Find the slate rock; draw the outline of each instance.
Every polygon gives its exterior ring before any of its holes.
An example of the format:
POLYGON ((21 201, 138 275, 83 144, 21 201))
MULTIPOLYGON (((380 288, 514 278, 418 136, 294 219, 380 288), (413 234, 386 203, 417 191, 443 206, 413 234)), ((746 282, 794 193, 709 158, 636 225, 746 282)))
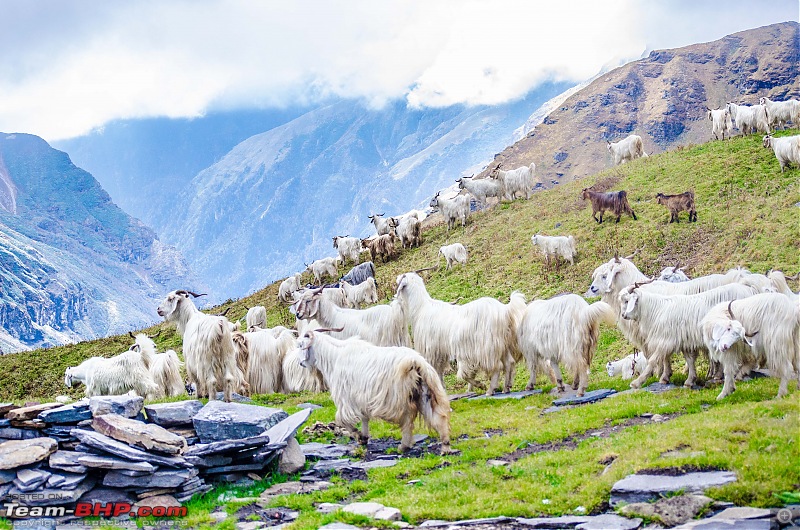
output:
POLYGON ((143 397, 130 395, 123 395, 119 396, 94 396, 89 399, 89 407, 94 418, 106 414, 117 414, 129 418, 134 418, 141 412, 144 401, 143 397))
POLYGON ((519 518, 516 519, 516 522, 530 528, 551 530, 552 529, 570 529, 574 528, 579 524, 587 522, 592 518, 588 516, 562 516, 560 517, 519 518))
POLYGON ((105 453, 110 453, 119 457, 135 461, 146 462, 156 465, 165 465, 171 467, 190 467, 190 464, 184 459, 180 457, 168 457, 145 452, 129 446, 110 437, 91 431, 83 431, 75 428, 73 435, 78 438, 81 442, 91 448, 99 450, 105 453))
POLYGON ((161 494, 163 495, 158 495, 139 500, 134 506, 136 510, 142 507, 180 507, 181 505, 174 496, 161 494))
POLYGON ((221 474, 236 473, 250 471, 259 471, 263 469, 265 464, 260 462, 256 463, 248 464, 241 464, 207 468, 203 473, 210 474, 221 474))
POLYGON ((107 472, 103 480, 103 485, 118 488, 125 488, 129 487, 142 488, 176 488, 192 478, 196 475, 197 471, 193 469, 158 471, 152 474, 138 477, 133 477, 122 474, 114 470, 107 472))
POLYGON ((100 433, 133 446, 149 451, 156 451, 172 455, 180 453, 186 445, 185 439, 172 433, 158 425, 145 423, 115 414, 107 414, 93 419, 93 428, 100 433))
POLYGON ((80 404, 72 404, 58 407, 43 411, 37 417, 46 423, 77 423, 84 420, 93 418, 87 402, 80 404))
POLYGON ((59 489, 73 490, 77 488, 86 479, 88 475, 85 473, 73 474, 72 473, 64 475, 65 479, 58 486, 59 489))
POLYGON ((399 463, 397 459, 392 458, 390 459, 378 459, 370 461, 362 462, 358 462, 352 463, 349 467, 357 468, 366 470, 376 468, 392 467, 399 463))
POLYGON ((12 482, 16 477, 16 471, 12 469, 10 470, 4 470, 0 471, 0 485, 6 484, 12 482))
POLYGON ((314 458, 322 460, 330 460, 337 459, 352 453, 354 447, 346 445, 314 443, 306 443, 299 446, 307 458, 314 458))
POLYGON ((266 430, 287 418, 288 414, 284 410, 238 403, 227 403, 220 401, 211 401, 198 412, 193 418, 193 424, 201 443, 208 443, 232 439, 240 439, 260 435, 266 430))
MULTIPOLYGON (((232 392, 231 397, 232 402, 241 403, 252 403, 253 401, 249 397, 243 396, 235 392, 232 392)), ((216 393, 216 400, 222 402, 224 398, 224 392, 221 391, 216 393)))
POLYGON ((19 407, 13 403, 9 402, 5 402, 7 403, 0 403, 0 417, 5 417, 6 414, 10 411, 21 407, 19 407))
POLYGON ((4 419, 0 419, 0 428, 2 428, 9 427, 11 424, 10 420, 4 419))
POLYGON ((14 469, 41 461, 45 459, 56 451, 58 446, 57 441, 51 438, 44 437, 40 437, 29 440, 13 440, 0 443, 0 470, 14 469))
POLYGON ((734 507, 736 506, 727 508, 711 517, 713 519, 757 519, 768 518, 772 516, 773 512, 769 509, 746 507, 734 507))
POLYGON ((303 403, 296 406, 301 409, 317 410, 322 408, 324 408, 320 405, 309 403, 303 403))
POLYGON ((7 427, 3 428, 0 428, 0 439, 13 440, 27 440, 39 437, 42 435, 36 430, 16 428, 17 427, 7 427))
POLYGON ((85 456, 85 453, 74 451, 69 451, 59 450, 50 455, 48 465, 52 468, 77 473, 83 473, 87 471, 86 467, 79 463, 79 459, 81 456, 85 456))
POLYGON ((617 392, 612 389, 599 389, 590 392, 586 392, 582 397, 574 396, 569 396, 560 398, 553 401, 553 405, 558 406, 572 405, 590 403, 603 399, 617 392))
POLYGON ((134 504, 137 500, 134 495, 130 492, 114 488, 105 487, 98 485, 98 486, 85 494, 80 499, 81 502, 96 503, 104 504, 109 503, 127 503, 134 504))
POLYGON ((348 505, 341 509, 345 512, 372 518, 379 511, 385 508, 385 506, 379 503, 371 502, 356 502, 348 505))
POLYGON ((481 395, 477 395, 472 397, 468 397, 467 400, 490 399, 500 400, 507 399, 521 399, 533 395, 539 394, 543 391, 540 389, 535 389, 533 390, 510 392, 507 393, 503 392, 497 392, 491 396, 481 395))
POLYGON ((36 469, 21 469, 17 471, 16 477, 18 482, 25 486, 36 483, 45 483, 51 474, 49 472, 36 469))
MULTIPOLYGON (((94 486, 95 480, 90 477, 85 477, 85 480, 75 486, 74 489, 64 489, 62 485, 57 488, 46 488, 37 490, 35 495, 25 497, 25 504, 28 506, 55 506, 60 505, 73 504, 94 486)), ((8 493, 11 495, 18 495, 22 493, 14 488, 8 493)))
POLYGON ((298 429, 306 422, 312 411, 309 409, 305 409, 290 416, 282 420, 268 429, 264 434, 269 436, 271 443, 283 443, 294 437, 298 429))
POLYGON ((360 530, 359 527, 344 523, 337 522, 333 522, 320 527, 318 530, 360 530))
POLYGON ((695 520, 673 528, 673 530, 778 530, 778 525, 774 520, 766 519, 717 519, 711 518, 709 519, 695 520))
POLYGON ((79 464, 88 468, 95 468, 112 470, 127 470, 151 473, 157 468, 148 462, 140 461, 132 461, 120 458, 116 458, 109 456, 104 456, 85 454, 80 456, 77 460, 79 464))
POLYGON ((59 486, 67 480, 67 476, 63 474, 57 473, 52 473, 47 481, 47 487, 54 488, 59 486))
POLYGON ((576 530, 635 530, 641 527, 642 519, 636 518, 630 519, 613 514, 604 514, 590 517, 588 521, 581 523, 576 526, 576 530))
POLYGON ((268 436, 262 435, 239 439, 233 439, 203 444, 197 444, 184 451, 184 456, 195 456, 202 457, 211 455, 231 453, 240 451, 269 445, 270 441, 268 436))
POLYGON ((646 502, 657 499, 670 493, 680 492, 691 493, 702 493, 708 488, 720 486, 737 481, 736 474, 728 471, 710 471, 708 472, 695 472, 677 476, 652 475, 642 474, 629 476, 615 483, 612 488, 610 504, 614 506, 624 501, 628 503, 641 502, 646 502))
POLYGON ((232 457, 221 455, 210 455, 205 457, 191 456, 183 456, 187 461, 194 466, 199 467, 213 467, 227 465, 233 462, 232 457))
POLYGON ((321 503, 316 506, 316 511, 320 513, 327 514, 332 513, 344 507, 344 505, 337 503, 330 503, 324 502, 326 503, 321 503))
POLYGON ((373 518, 379 520, 394 521, 398 521, 401 519, 402 515, 400 510, 396 508, 390 507, 385 507, 382 509, 377 511, 373 516, 373 518))
POLYGON ((323 460, 316 463, 313 467, 313 471, 326 471, 340 469, 351 466, 350 459, 346 458, 335 460, 323 460))
POLYGON ((293 481, 284 483, 276 484, 265 490, 261 493, 260 497, 262 501, 268 501, 274 497, 279 495, 302 494, 325 490, 332 486, 332 482, 323 481, 305 482, 293 481))
POLYGON ((306 459, 296 438, 293 437, 288 440, 287 446, 282 450, 278 468, 279 472, 290 475, 303 469, 305 465, 306 459))
POLYGON ((23 407, 14 409, 5 414, 7 419, 13 421, 20 421, 31 420, 37 417, 41 412, 58 407, 61 407, 61 404, 57 402, 52 402, 43 404, 23 407))
POLYGON ((654 503, 633 503, 622 507, 621 514, 628 516, 638 516, 651 519, 656 518, 666 526, 671 527, 682 524, 694 518, 707 506, 714 500, 702 495, 692 495, 688 494, 661 499, 654 503))
POLYGON ((193 417, 203 408, 203 404, 198 400, 186 400, 178 402, 155 404, 145 406, 144 410, 147 415, 148 421, 164 427, 185 426, 191 426, 193 417))

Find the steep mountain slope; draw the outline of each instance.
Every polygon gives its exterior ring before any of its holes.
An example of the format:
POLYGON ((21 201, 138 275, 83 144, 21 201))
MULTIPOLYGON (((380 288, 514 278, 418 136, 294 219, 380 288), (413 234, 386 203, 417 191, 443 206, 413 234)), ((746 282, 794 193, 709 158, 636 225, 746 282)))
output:
POLYGON ((0 218, 0 347, 6 353, 26 348, 48 346, 118 333, 156 320, 155 301, 174 286, 195 284, 189 268, 176 250, 161 243, 153 231, 118 208, 90 174, 73 165, 66 154, 53 149, 39 137, 23 134, 0 134, 0 218))
POLYGON ((216 162, 238 143, 253 135, 290 121, 309 109, 282 109, 216 112, 200 117, 189 119, 158 118, 114 121, 85 136, 53 142, 53 146, 68 153, 75 164, 92 174, 120 207, 160 233, 172 209, 172 199, 200 171, 216 162))
POLYGON ((710 139, 711 127, 706 118, 706 106, 717 108, 729 101, 753 104, 763 95, 778 100, 800 96, 800 23, 787 22, 736 33, 713 42, 693 45, 678 49, 654 51, 646 58, 628 64, 600 76, 588 86, 574 94, 524 138, 505 149, 496 160, 508 167, 517 167, 535 162, 540 181, 547 186, 553 181, 567 181, 589 175, 611 166, 612 160, 606 149, 606 140, 616 141, 633 132, 643 137, 646 153, 659 152, 680 145, 699 143, 710 139))
POLYGON ((358 102, 344 100, 310 112, 294 121, 243 141, 216 164, 199 173, 177 199, 181 207, 161 235, 183 252, 215 293, 226 296, 240 296, 303 267, 303 262, 334 253, 330 238, 337 234, 369 235, 368 214, 375 212, 397 214, 427 202, 435 190, 453 183, 453 179, 480 169, 494 153, 513 140, 513 131, 544 101, 568 88, 565 84, 548 84, 520 101, 496 107, 461 107, 415 110, 398 101, 380 110, 368 109, 358 102))

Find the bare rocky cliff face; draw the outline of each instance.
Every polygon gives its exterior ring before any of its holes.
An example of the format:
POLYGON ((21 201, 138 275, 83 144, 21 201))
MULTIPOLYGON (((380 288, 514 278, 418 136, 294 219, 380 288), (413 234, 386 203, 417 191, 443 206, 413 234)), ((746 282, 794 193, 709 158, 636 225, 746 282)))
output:
POLYGON ((538 179, 546 186, 587 176, 612 166, 612 158, 607 152, 606 141, 617 141, 632 133, 642 136, 646 153, 661 152, 678 146, 705 142, 711 137, 711 124, 706 118, 706 107, 717 108, 728 102, 755 104, 762 95, 777 100, 800 96, 800 48, 798 22, 786 22, 737 33, 709 43, 697 44, 677 49, 652 51, 648 57, 625 65, 600 76, 587 86, 570 97, 524 138, 505 149, 494 159, 510 169, 536 162, 538 179))
POLYGON ((179 253, 159 240, 154 232, 119 209, 90 174, 73 165, 66 154, 51 148, 44 140, 33 135, 0 133, 0 351, 7 353, 31 348, 52 346, 127 331, 159 320, 155 312, 158 302, 165 293, 180 286, 196 285, 193 274, 179 253))

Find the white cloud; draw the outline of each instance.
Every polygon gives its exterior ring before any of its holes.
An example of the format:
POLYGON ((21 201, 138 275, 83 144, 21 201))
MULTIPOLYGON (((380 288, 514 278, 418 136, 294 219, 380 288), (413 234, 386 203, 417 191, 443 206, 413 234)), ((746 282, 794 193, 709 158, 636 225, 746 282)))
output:
POLYGON ((547 78, 580 81, 596 73, 603 65, 637 57, 647 48, 672 47, 715 38, 747 28, 797 17, 797 0, 776 0, 758 11, 745 1, 707 2, 576 1, 548 3, 519 0, 380 2, 366 0, 285 2, 245 0, 189 0, 116 2, 2 0, 5 24, 0 43, 0 132, 31 132, 52 140, 83 134, 113 119, 156 116, 198 116, 213 108, 281 106, 309 102, 329 96, 361 97, 377 105, 404 96, 412 106, 500 103, 520 96, 547 78), (723 24, 705 24, 715 11, 724 11, 723 24))

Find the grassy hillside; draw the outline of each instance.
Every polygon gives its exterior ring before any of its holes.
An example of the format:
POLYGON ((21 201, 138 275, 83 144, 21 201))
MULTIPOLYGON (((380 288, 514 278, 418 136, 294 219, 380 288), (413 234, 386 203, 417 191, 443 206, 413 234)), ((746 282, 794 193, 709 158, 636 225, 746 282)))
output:
MULTIPOLYGON (((499 297, 506 302, 510 291, 520 290, 530 299, 548 297, 561 292, 585 293, 590 283, 593 269, 619 251, 622 256, 640 249, 634 260, 643 272, 650 275, 677 261, 690 267, 689 274, 695 276, 742 266, 761 273, 775 267, 793 275, 800 267, 800 193, 797 169, 782 174, 771 150, 762 148, 757 136, 682 148, 608 170, 591 178, 566 184, 534 195, 529 201, 519 200, 470 217, 465 230, 459 227, 449 233, 442 224, 425 232, 423 247, 405 252, 395 261, 377 265, 377 279, 382 299, 392 295, 395 277, 403 272, 439 264, 441 269, 423 273, 433 297, 464 302, 483 296, 499 297), (618 225, 609 220, 598 226, 591 218, 591 205, 579 198, 582 187, 597 183, 595 189, 626 189, 639 221, 624 216, 618 225), (579 253, 575 266, 547 271, 539 253, 530 243, 530 236, 537 232, 548 235, 574 235, 579 253), (668 224, 668 211, 654 202, 656 192, 677 193, 694 188, 697 203, 698 223, 688 223, 684 212, 680 224, 668 224), (437 254, 439 246, 458 241, 467 246, 470 256, 468 265, 447 271, 437 254)), ((62 347, 21 353, 0 357, 0 399, 20 399, 53 396, 67 391, 62 382, 64 369, 94 355, 110 356, 126 349, 132 341, 125 335, 62 347)), ((243 318, 248 307, 259 304, 267 306, 270 325, 292 325, 293 317, 277 299, 277 282, 246 298, 224 304, 214 312, 230 307, 229 319, 243 318)), ((627 353, 628 345, 614 330, 606 330, 595 365, 600 368, 606 359, 627 353)), ((161 348, 180 349, 180 341, 172 326, 160 325, 147 331, 164 330, 156 340, 161 348)), ((303 281, 313 281, 308 273, 303 281)))
MULTIPOLYGON (((790 384, 791 395, 776 401, 777 381, 762 379, 737 384, 737 391, 722 403, 715 400, 719 387, 700 390, 679 389, 666 394, 632 393, 578 408, 541 415, 554 398, 546 393, 521 400, 453 401, 452 436, 459 455, 403 459, 396 467, 370 471, 368 482, 336 480, 334 489, 309 495, 282 497, 272 503, 300 509, 301 517, 293 528, 313 528, 335 519, 359 523, 364 520, 316 513, 313 503, 371 500, 400 508, 409 523, 429 518, 452 519, 501 515, 563 514, 602 508, 614 481, 645 468, 680 467, 728 469, 737 472, 739 482, 709 492, 712 497, 747 505, 773 506, 781 503, 774 494, 800 489, 800 452, 797 441, 800 407, 795 383, 790 384), (504 467, 490 467, 485 460, 502 457, 513 463, 504 467), (664 423, 642 419, 644 413, 665 415, 664 423), (533 443, 541 450, 524 450, 533 443)), ((775 267, 793 275, 800 267, 800 194, 797 169, 781 174, 772 152, 762 148, 758 137, 686 147, 642 160, 508 204, 470 217, 467 227, 448 232, 440 225, 427 230, 423 247, 405 252, 397 261, 377 266, 379 289, 386 299, 398 273, 444 263, 437 255, 439 245, 460 241, 470 250, 467 266, 423 272, 432 296, 462 303, 484 295, 507 301, 510 291, 520 290, 529 298, 588 290, 593 269, 619 252, 622 256, 639 250, 634 260, 648 275, 679 260, 695 276, 742 266, 759 273, 775 267), (578 198, 582 187, 596 182, 599 188, 625 189, 639 218, 596 224, 591 218, 591 208, 578 198), (574 266, 548 272, 529 237, 535 233, 575 236, 580 254, 574 266), (656 192, 674 193, 695 189, 699 222, 668 224, 668 211, 654 202, 656 192)), ((23 353, 0 357, 0 399, 20 400, 64 393, 62 370, 91 355, 115 353, 128 347, 128 337, 115 337, 61 348, 23 353)), ((615 329, 603 329, 588 388, 627 389, 627 382, 606 377, 604 363, 629 353, 631 347, 615 329)), ((249 305, 267 305, 270 325, 291 324, 293 317, 278 303, 276 283, 247 298, 223 305, 232 307, 228 317, 241 318, 249 305)), ((335 409, 328 395, 256 396, 258 404, 279 404, 290 412, 307 400, 324 406, 310 420, 332 422, 335 409)), ((208 514, 218 503, 219 489, 191 503, 191 525, 212 524, 208 514)), ((180 342, 171 327, 164 326, 158 345, 179 350, 180 342)), ((398 428, 376 421, 372 426, 373 437, 400 437, 398 428)), ((528 373, 520 366, 514 389, 523 389, 528 373)), ((450 393, 465 387, 450 374, 446 379, 450 393)), ((232 515, 240 505, 231 501, 226 509, 232 515)), ((672 378, 676 384, 686 377, 679 371, 672 378)))

